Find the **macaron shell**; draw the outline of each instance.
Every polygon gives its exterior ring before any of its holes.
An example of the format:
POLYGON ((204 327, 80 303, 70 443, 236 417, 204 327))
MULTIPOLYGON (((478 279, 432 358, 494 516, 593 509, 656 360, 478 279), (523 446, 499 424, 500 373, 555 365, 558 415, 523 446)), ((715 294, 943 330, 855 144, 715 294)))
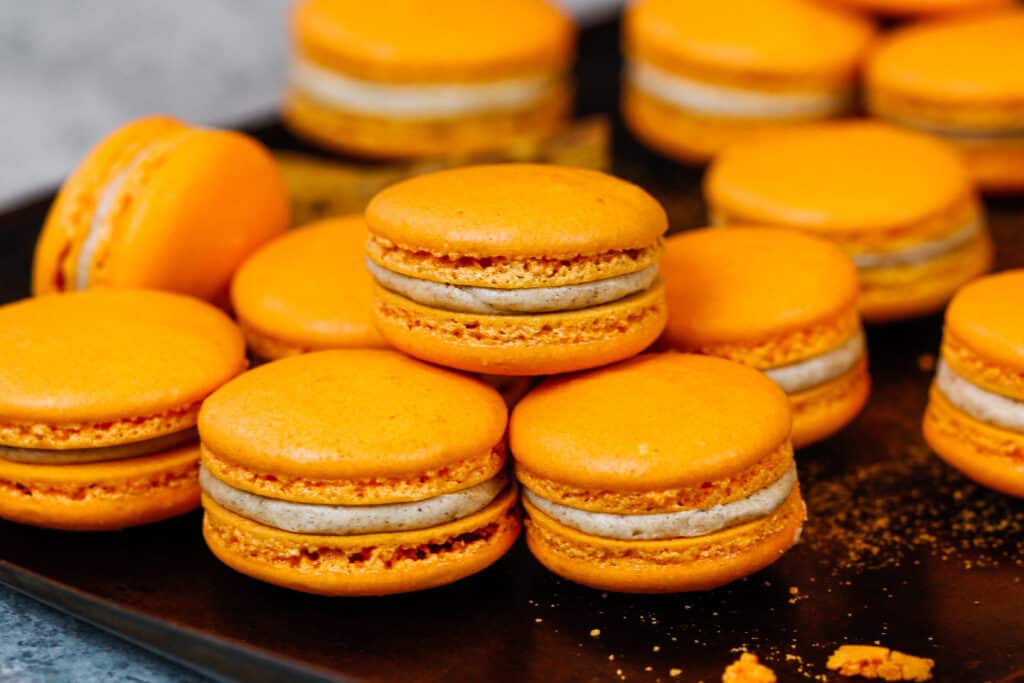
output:
MULTIPOLYGON (((946 323, 948 333, 984 362, 1018 375, 1024 374, 1024 319, 1021 315, 1021 303, 1024 299, 1024 270, 1013 270, 980 279, 961 289, 948 309, 946 323)), ((1008 383, 985 381, 984 376, 987 372, 974 371, 953 357, 954 366, 968 371, 968 377, 999 393, 1007 393, 1008 383)), ((1024 393, 1013 392, 1012 397, 1024 399, 1024 393)))
POLYGON ((421 305, 377 286, 375 319, 379 332, 396 348, 420 359, 466 371, 499 375, 537 375, 569 372, 605 365, 640 353, 656 340, 663 330, 667 316, 664 298, 664 287, 659 283, 650 289, 615 302, 574 311, 533 315, 487 315, 450 312, 421 305))
POLYGON ((866 359, 851 371, 823 385, 790 396, 793 413, 793 429, 792 438, 794 447, 801 448, 822 440, 835 433, 849 423, 858 415, 865 405, 869 396, 871 383, 866 359))
POLYGON ((502 0, 482 3, 477 0, 381 0, 370 3, 350 1, 308 0, 296 5, 291 16, 292 33, 299 51, 305 56, 325 66, 369 80, 391 82, 456 81, 487 81, 566 69, 571 58, 575 40, 575 29, 570 19, 553 5, 542 0, 502 0))
POLYGON ((0 460, 0 517, 23 524, 74 531, 110 531, 154 522, 181 515, 198 507, 200 494, 198 482, 198 445, 190 445, 153 456, 79 465, 29 465, 0 460))
POLYGON ((646 541, 622 541, 585 534, 557 522, 524 500, 528 546, 536 558, 551 571, 572 581, 600 590, 635 593, 661 593, 710 590, 754 573, 773 563, 797 542, 806 516, 805 507, 797 486, 784 504, 770 516, 705 536, 694 538, 646 541))
POLYGON ((414 531, 352 536, 314 536, 281 531, 248 520, 226 510, 207 496, 202 496, 205 512, 203 535, 212 552, 223 562, 237 571, 262 581, 292 589, 316 594, 346 596, 383 595, 421 590, 447 584, 481 571, 501 558, 513 545, 521 529, 516 490, 511 487, 484 509, 468 517, 436 527, 414 531))

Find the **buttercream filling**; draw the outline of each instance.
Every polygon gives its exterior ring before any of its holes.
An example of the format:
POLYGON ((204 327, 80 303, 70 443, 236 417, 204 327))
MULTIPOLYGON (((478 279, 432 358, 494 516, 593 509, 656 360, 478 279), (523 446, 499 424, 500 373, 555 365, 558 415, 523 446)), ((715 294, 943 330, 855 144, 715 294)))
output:
POLYGON ((636 272, 595 281, 570 285, 517 289, 503 289, 456 285, 415 278, 389 270, 368 259, 367 266, 374 279, 384 288, 424 305, 451 311, 494 315, 555 312, 582 309, 615 301, 648 289, 656 282, 659 274, 658 265, 653 265, 636 272))
POLYGON ((136 458, 168 451, 189 443, 198 442, 197 428, 193 427, 177 432, 137 442, 105 447, 61 450, 57 449, 34 449, 0 445, 0 459, 22 463, 44 465, 77 464, 136 458))
POLYGON ((862 330, 858 329, 856 333, 839 347, 809 359, 788 365, 763 370, 763 372, 788 394, 792 394, 816 387, 842 376, 853 368, 865 354, 865 340, 862 330))
POLYGON ((398 118, 444 118, 491 111, 515 110, 526 107, 542 99, 558 78, 547 75, 479 83, 390 84, 360 80, 325 68, 300 58, 292 62, 289 80, 297 89, 322 102, 347 111, 398 118))
POLYGON ((560 523, 587 534, 623 540, 644 540, 699 537, 769 515, 784 503, 798 482, 795 463, 775 482, 745 498, 700 510, 688 510, 676 512, 633 515, 585 511, 548 500, 524 487, 523 495, 527 501, 560 523))
POLYGON ((813 117, 830 117, 850 111, 854 101, 853 87, 826 90, 791 92, 762 92, 703 82, 668 72, 645 61, 632 61, 627 66, 627 77, 630 83, 639 90, 678 108, 702 114, 744 118, 779 119, 813 117))
POLYGON ((914 265, 937 259, 959 249, 978 238, 982 231, 982 221, 974 216, 964 226, 949 234, 936 239, 920 243, 896 251, 871 252, 851 254, 852 259, 858 268, 865 269, 914 265))
POLYGON ((979 421, 1005 429, 1024 433, 1024 402, 1000 395, 978 386, 955 371, 941 358, 938 364, 935 382, 938 389, 954 406, 979 421))
POLYGON ((508 485, 508 475, 503 471, 491 479, 462 490, 414 502, 360 506, 352 506, 300 503, 266 497, 235 488, 218 479, 205 468, 200 467, 199 480, 202 490, 221 506, 241 516, 268 526, 289 532, 319 535, 352 535, 406 531, 433 527, 470 516, 489 505, 508 485))

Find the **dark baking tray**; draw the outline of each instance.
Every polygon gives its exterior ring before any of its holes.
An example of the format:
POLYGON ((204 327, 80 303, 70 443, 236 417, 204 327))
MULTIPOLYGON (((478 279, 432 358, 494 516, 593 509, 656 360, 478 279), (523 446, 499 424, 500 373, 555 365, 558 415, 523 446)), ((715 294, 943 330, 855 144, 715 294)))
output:
MULTIPOLYGON (((609 680, 718 681, 724 666, 743 648, 757 653, 775 669, 781 681, 842 680, 823 668, 829 653, 842 642, 881 644, 937 660, 936 680, 967 683, 1024 681, 1024 503, 991 493, 965 480, 930 455, 918 429, 942 323, 934 317, 869 329, 874 394, 866 411, 841 435, 799 454, 800 473, 811 516, 802 543, 769 570, 705 595, 623 596, 592 591, 560 580, 535 563, 521 544, 495 567, 456 585, 412 595, 372 599, 326 599, 286 591, 239 576, 216 561, 201 541, 198 515, 120 533, 84 535, 0 524, 0 582, 216 677, 247 680, 574 681, 609 680)), ((657 158, 631 141, 616 121, 616 172, 649 188, 667 205, 675 230, 703 223, 699 172, 657 158)), ((50 196, 0 217, 0 301, 27 296, 32 247, 50 196)), ((581 113, 615 112, 619 63, 615 25, 588 31, 583 37, 579 72, 581 113)), ((1024 266, 1024 201, 1003 199, 987 203, 1002 268, 1024 266)), ((252 130, 275 148, 302 148, 273 124, 252 130)))

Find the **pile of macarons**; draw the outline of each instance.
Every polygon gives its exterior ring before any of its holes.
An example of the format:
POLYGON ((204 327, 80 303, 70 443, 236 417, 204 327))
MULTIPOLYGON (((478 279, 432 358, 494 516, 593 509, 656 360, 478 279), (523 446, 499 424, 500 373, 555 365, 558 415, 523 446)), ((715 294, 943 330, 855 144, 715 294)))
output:
MULTIPOLYGON (((797 543, 806 517, 793 453, 849 426, 868 402, 871 386, 865 325, 939 312, 952 299, 924 436, 941 456, 977 482, 1024 497, 1024 373, 1024 271, 983 278, 994 257, 972 166, 954 147, 931 135, 879 121, 821 122, 854 106, 857 72, 876 35, 870 22, 835 7, 798 0, 669 3, 639 0, 626 11, 626 119, 650 145, 680 159, 715 157, 704 184, 713 226, 672 236, 663 206, 641 187, 598 171, 524 163, 473 165, 411 177, 378 193, 363 212, 289 230, 288 198, 273 158, 257 141, 237 133, 195 128, 166 117, 143 118, 113 133, 90 153, 60 191, 37 244, 32 297, 0 308, 0 518, 65 530, 114 530, 203 510, 202 536, 217 559, 239 572, 272 584, 324 595, 378 595, 432 588, 479 572, 503 557, 524 530, 530 552, 550 571, 584 585, 625 593, 709 590, 764 569, 797 543), (715 119, 735 104, 743 121, 715 119), (807 125, 776 125, 791 114, 807 125)), ((328 149, 379 159, 460 154, 551 132, 570 112, 573 25, 545 0, 501 0, 505 19, 475 0, 416 0, 400 13, 393 4, 304 1, 292 13, 296 50, 284 116, 296 133, 328 149)), ((908 13, 915 3, 876 0, 877 11, 908 13)), ((955 2, 920 2, 939 12, 955 2)))

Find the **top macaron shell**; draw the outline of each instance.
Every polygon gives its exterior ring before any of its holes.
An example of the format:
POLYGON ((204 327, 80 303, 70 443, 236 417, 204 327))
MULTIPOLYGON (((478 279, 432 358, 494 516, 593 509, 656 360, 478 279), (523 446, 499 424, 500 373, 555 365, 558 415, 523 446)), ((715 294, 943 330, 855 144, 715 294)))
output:
POLYGON ((1021 315, 1021 304, 1024 300, 1024 270, 1014 270, 986 277, 971 283, 960 290, 948 308, 946 319, 946 330, 987 361, 1024 376, 1024 319, 1021 315))
POLYGON ((477 0, 383 0, 372 2, 353 0, 308 0, 296 6, 292 16, 292 25, 300 50, 308 57, 326 66, 370 80, 393 82, 454 81, 486 81, 566 68, 574 48, 574 26, 567 16, 546 0, 504 0, 484 2, 477 0))

